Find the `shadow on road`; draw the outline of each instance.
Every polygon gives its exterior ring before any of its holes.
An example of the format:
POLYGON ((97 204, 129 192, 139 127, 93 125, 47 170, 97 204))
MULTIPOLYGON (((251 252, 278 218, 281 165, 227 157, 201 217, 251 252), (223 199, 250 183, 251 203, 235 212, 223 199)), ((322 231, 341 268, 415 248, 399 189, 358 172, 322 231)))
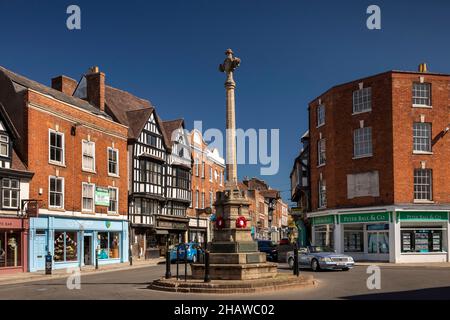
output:
POLYGON ((440 287, 438 288, 419 289, 415 290, 403 291, 384 293, 378 293, 359 295, 352 296, 342 297, 342 299, 353 300, 450 300, 450 287, 440 287))

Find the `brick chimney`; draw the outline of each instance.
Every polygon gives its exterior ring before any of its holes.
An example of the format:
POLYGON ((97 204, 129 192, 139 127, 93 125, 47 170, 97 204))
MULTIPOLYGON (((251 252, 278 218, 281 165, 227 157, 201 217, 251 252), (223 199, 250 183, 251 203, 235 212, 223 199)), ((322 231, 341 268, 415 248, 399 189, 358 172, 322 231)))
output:
POLYGON ((87 100, 93 105, 97 107, 102 111, 106 110, 105 109, 105 74, 102 72, 100 72, 98 67, 92 67, 85 76, 86 78, 86 84, 87 100))
POLYGON ((68 95, 72 96, 78 84, 79 83, 75 80, 66 76, 62 75, 56 77, 51 80, 51 87, 54 89, 64 93, 68 95))

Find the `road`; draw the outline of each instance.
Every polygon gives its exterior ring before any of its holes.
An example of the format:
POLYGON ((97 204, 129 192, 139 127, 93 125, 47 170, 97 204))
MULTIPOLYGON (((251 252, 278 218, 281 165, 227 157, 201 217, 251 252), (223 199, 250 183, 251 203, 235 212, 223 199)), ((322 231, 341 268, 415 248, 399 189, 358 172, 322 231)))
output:
MULTIPOLYGON (((65 279, 61 279, 0 286, 0 299, 68 299, 72 300, 83 299, 111 299, 118 300, 141 299, 164 300, 217 299, 224 300, 229 299, 238 300, 242 299, 259 300, 290 299, 300 300, 315 299, 348 299, 352 300, 369 299, 450 299, 450 269, 442 268, 381 267, 381 290, 368 290, 367 285, 367 267, 359 266, 347 272, 335 271, 328 271, 316 273, 309 271, 301 271, 308 274, 314 274, 319 283, 317 287, 305 289, 287 290, 277 292, 240 295, 216 295, 169 293, 150 290, 148 286, 153 280, 162 276, 165 271, 164 265, 143 268, 86 275, 81 277, 81 289, 68 290, 65 279)), ((279 272, 290 272, 286 265, 279 264, 279 272)), ((175 273, 175 265, 171 271, 175 273)))

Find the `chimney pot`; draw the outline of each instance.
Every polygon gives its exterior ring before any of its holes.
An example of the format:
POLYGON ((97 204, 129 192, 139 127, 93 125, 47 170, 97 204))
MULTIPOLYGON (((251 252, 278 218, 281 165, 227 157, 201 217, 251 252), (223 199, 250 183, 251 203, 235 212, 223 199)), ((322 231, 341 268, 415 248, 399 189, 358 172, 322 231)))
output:
POLYGON ((423 73, 427 73, 428 71, 427 64, 425 63, 421 63, 419 66, 419 72, 423 73))

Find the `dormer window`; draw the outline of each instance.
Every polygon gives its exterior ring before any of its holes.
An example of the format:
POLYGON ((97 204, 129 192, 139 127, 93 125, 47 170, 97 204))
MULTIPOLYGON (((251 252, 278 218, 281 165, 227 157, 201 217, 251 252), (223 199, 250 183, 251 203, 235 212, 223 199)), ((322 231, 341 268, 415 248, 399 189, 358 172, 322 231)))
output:
POLYGON ((5 157, 9 157, 9 136, 4 134, 1 134, 0 137, 0 156, 5 157))

